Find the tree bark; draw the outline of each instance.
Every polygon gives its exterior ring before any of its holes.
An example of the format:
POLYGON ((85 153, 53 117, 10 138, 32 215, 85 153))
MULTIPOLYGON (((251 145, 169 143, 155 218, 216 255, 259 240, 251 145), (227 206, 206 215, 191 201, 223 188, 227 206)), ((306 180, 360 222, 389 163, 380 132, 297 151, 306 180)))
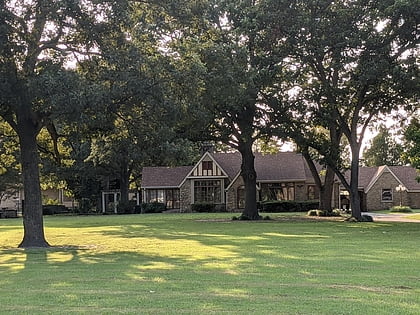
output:
POLYGON ((19 246, 20 248, 41 247, 49 247, 44 235, 43 222, 42 203, 39 173, 39 156, 36 138, 38 133, 38 129, 37 125, 32 118, 28 109, 21 109, 20 114, 17 115, 17 131, 19 140, 23 179, 24 197, 25 203, 23 215, 24 234, 23 239, 19 246))
POLYGON ((328 212, 332 212, 332 202, 334 183, 335 172, 334 171, 331 167, 327 166, 326 170, 326 174, 324 180, 324 182, 321 186, 319 196, 319 204, 320 210, 323 210, 328 212))
POLYGON ((350 203, 352 211, 352 217, 360 221, 362 219, 361 210, 361 202, 358 189, 359 177, 359 160, 360 146, 355 139, 351 139, 350 143, 352 154, 351 168, 350 173, 351 173, 350 184, 350 203))
POLYGON ((258 212, 257 206, 256 189, 256 174, 254 161, 255 159, 254 155, 252 151, 252 143, 244 143, 238 147, 242 157, 241 171, 241 175, 243 179, 245 188, 245 207, 242 213, 242 218, 252 220, 258 220, 261 218, 258 212))

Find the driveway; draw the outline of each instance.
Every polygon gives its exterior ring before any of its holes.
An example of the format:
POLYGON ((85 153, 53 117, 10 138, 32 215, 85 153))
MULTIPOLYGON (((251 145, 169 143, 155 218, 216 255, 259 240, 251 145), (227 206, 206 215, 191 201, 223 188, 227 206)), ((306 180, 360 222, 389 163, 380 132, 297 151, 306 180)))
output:
POLYGON ((406 217, 409 216, 413 214, 414 213, 393 213, 387 214, 372 212, 363 212, 362 214, 368 215, 372 217, 375 222, 409 222, 420 223, 420 220, 410 219, 406 217))

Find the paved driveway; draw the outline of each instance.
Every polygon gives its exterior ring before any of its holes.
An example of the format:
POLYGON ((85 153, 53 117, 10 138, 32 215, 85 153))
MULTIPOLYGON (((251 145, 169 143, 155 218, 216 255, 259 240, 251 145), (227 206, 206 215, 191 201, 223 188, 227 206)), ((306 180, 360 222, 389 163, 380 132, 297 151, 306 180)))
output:
POLYGON ((413 214, 414 213, 399 213, 385 214, 373 212, 364 212, 361 214, 365 214, 371 216, 375 222, 411 222, 420 223, 420 220, 410 219, 406 217, 409 216, 413 214))

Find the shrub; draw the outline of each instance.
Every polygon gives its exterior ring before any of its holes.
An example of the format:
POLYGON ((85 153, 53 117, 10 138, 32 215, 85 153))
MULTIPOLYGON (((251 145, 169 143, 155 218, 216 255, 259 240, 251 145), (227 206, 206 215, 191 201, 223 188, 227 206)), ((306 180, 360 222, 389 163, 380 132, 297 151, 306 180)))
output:
POLYGON ((389 211, 393 212, 408 213, 412 212, 412 209, 408 206, 395 206, 389 209, 391 210, 389 211))
POLYGON ((58 214, 69 213, 71 212, 70 209, 69 209, 63 205, 57 205, 51 204, 49 205, 44 205, 42 206, 43 210, 43 215, 51 215, 58 214))
POLYGON ((194 212, 215 212, 216 208, 216 205, 211 203, 196 203, 191 205, 191 210, 194 212))
POLYGON ((166 210, 166 205, 163 203, 156 202, 152 202, 150 203, 142 203, 141 206, 141 213, 160 213, 166 210))
POLYGON ((261 212, 305 212, 312 209, 316 209, 318 206, 318 201, 266 201, 264 202, 260 202, 258 206, 261 212))
POLYGON ((309 210, 307 213, 308 216, 313 216, 326 217, 330 216, 334 217, 337 216, 341 216, 341 214, 339 210, 337 209, 335 209, 330 212, 322 210, 316 209, 312 209, 314 210, 309 210))

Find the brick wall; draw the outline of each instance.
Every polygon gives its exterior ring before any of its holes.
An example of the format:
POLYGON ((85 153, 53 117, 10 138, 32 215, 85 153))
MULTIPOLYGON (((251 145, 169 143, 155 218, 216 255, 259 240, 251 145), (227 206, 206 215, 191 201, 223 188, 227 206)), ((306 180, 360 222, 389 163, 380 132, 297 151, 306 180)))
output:
POLYGON ((191 180, 186 180, 182 186, 180 188, 180 212, 191 212, 191 180))
MULTIPOLYGON (((367 210, 381 210, 388 209, 393 206, 399 205, 400 201, 400 194, 396 191, 396 187, 400 184, 392 174, 388 171, 384 171, 366 195, 366 200, 367 210), (382 189, 392 189, 393 201, 382 201, 382 189)), ((402 195, 403 199, 403 204, 407 204, 407 193, 404 191, 402 195)))

